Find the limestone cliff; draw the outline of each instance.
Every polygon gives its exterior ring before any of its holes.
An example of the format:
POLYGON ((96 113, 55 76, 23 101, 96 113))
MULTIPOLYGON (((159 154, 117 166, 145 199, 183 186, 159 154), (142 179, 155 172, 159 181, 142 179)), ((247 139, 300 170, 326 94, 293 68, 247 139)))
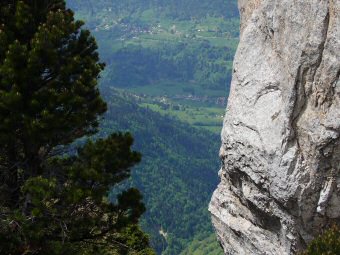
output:
POLYGON ((241 16, 241 35, 239 47, 234 61, 233 80, 222 135, 222 143, 220 154, 222 165, 220 172, 221 182, 214 193, 209 207, 217 234, 226 254, 293 254, 303 247, 323 228, 333 222, 340 222, 340 83, 340 0, 238 0, 241 16))

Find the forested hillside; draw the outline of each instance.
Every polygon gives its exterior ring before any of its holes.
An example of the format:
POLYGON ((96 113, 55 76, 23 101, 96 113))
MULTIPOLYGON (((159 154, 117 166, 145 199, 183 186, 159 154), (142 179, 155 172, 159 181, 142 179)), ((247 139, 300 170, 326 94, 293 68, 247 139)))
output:
POLYGON ((238 42, 239 22, 236 0, 218 0, 214 1, 202 0, 167 0, 129 0, 125 1, 111 0, 67 0, 68 4, 75 12, 77 17, 84 20, 97 39, 101 58, 107 65, 101 80, 101 90, 110 108, 101 126, 101 135, 104 136, 112 131, 130 131, 135 138, 136 149, 143 154, 142 163, 138 165, 128 185, 136 186, 142 192, 147 210, 142 220, 142 228, 150 234, 152 244, 158 254, 173 255, 212 255, 223 254, 213 232, 207 207, 212 192, 218 181, 217 172, 219 168, 218 152, 219 148, 219 137, 230 82, 233 56, 238 42))
POLYGON ((238 14, 236 1, 221 0, 217 1, 200 1, 194 0, 176 1, 153 1, 149 0, 139 1, 135 0, 131 1, 96 1, 92 0, 82 1, 68 0, 70 7, 74 9, 79 18, 86 20, 88 26, 94 33, 98 41, 102 59, 108 64, 105 75, 105 81, 114 86, 135 86, 155 84, 165 80, 173 80, 179 82, 189 82, 194 83, 198 86, 210 87, 216 89, 225 90, 229 82, 233 56, 238 40, 238 14))
POLYGON ((147 10, 155 10, 157 14, 157 17, 161 18, 168 17, 174 19, 184 19, 201 18, 204 16, 219 16, 227 18, 238 16, 237 2, 235 1, 218 0, 210 1, 184 0, 128 0, 124 1, 114 0, 102 0, 98 1, 94 0, 72 0, 68 1, 68 5, 76 11, 81 11, 85 13, 91 13, 92 15, 97 12, 102 12, 103 9, 111 9, 110 11, 117 17, 124 15, 132 15, 143 12, 147 10))
MULTIPOLYGON (((109 89, 102 90, 109 107, 104 121, 101 128, 101 135, 105 136, 113 131, 128 131, 135 135, 135 149, 143 153, 143 160, 136 168, 130 181, 130 185, 137 188, 144 194, 147 211, 143 218, 142 227, 152 236, 151 240, 153 245, 159 253, 166 249, 163 254, 179 254, 194 238, 205 239, 212 233, 210 218, 207 209, 208 201, 217 182, 217 171, 219 164, 217 156, 219 136, 209 132, 196 129, 171 117, 163 116, 149 109, 140 107, 128 96, 109 89)), ((218 247, 215 238, 213 248, 218 247)))

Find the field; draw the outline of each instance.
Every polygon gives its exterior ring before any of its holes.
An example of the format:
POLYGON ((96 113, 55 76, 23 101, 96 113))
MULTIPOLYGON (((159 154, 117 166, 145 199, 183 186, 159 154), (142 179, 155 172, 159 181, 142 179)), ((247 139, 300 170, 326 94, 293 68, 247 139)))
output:
POLYGON ((127 94, 139 104, 139 106, 144 107, 164 115, 172 116, 197 128, 203 128, 214 133, 220 133, 222 126, 226 103, 227 91, 202 89, 204 88, 192 84, 174 83, 165 83, 160 84, 138 87, 132 87, 122 90, 121 88, 119 92, 127 94))

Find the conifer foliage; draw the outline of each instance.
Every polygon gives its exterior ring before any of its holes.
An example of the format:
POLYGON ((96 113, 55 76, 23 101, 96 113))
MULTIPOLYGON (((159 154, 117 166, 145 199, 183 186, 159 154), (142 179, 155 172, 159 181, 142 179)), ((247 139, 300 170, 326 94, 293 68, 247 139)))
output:
POLYGON ((153 254, 149 247, 147 238, 137 225, 139 217, 145 210, 140 193, 135 189, 126 190, 119 194, 115 204, 110 203, 107 199, 109 188, 129 177, 131 167, 140 161, 140 154, 131 150, 133 140, 130 134, 113 134, 107 138, 86 142, 73 153, 64 151, 77 139, 94 134, 97 130, 99 118, 106 110, 106 105, 100 96, 96 81, 105 64, 100 63, 95 40, 88 31, 82 28, 83 22, 74 20, 72 11, 66 8, 63 0, 1 0, 0 5, 0 254, 153 254))
POLYGON ((333 225, 333 226, 326 230, 309 244, 305 252, 301 253, 301 255, 336 255, 340 254, 340 229, 337 225, 333 225))

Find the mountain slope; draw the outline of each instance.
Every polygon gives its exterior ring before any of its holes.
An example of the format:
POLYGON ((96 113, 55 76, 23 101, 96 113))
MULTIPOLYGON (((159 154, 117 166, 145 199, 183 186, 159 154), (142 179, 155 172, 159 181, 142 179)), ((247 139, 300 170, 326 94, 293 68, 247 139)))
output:
MULTIPOLYGON (((152 243, 158 253, 169 254, 179 254, 196 236, 207 237, 213 233, 207 208, 208 202, 212 192, 217 183, 217 171, 219 164, 217 155, 219 137, 207 131, 199 130, 170 117, 163 116, 148 109, 139 107, 128 95, 120 95, 109 89, 105 89, 102 93, 110 106, 101 127, 101 135, 105 136, 113 131, 128 131, 134 134, 135 140, 135 148, 143 154, 142 163, 135 169, 129 184, 141 190, 144 195, 147 211, 144 216, 142 226, 151 236, 152 243)), ((219 247, 214 239, 215 247, 219 247)))

